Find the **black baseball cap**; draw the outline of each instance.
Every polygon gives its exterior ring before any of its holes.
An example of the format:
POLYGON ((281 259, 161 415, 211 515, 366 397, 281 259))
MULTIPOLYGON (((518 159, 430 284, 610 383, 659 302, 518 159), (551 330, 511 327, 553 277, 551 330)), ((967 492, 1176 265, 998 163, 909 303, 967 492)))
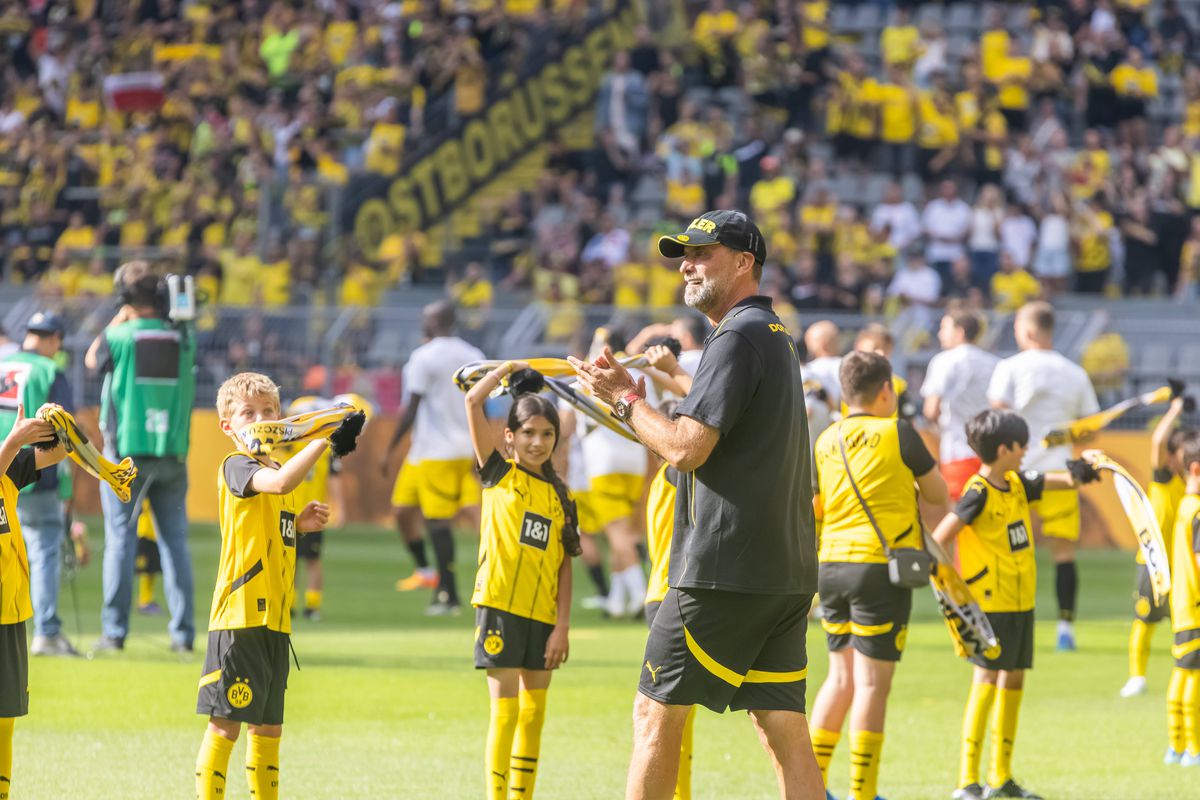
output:
POLYGON ((26 326, 27 332, 42 334, 54 334, 65 335, 66 327, 64 320, 57 314, 51 311, 37 311, 30 319, 26 326))
POLYGON ((685 246, 700 246, 718 243, 737 251, 751 253, 758 264, 764 264, 766 255, 765 242, 761 233, 753 221, 745 213, 735 210, 718 210, 708 212, 693 220, 684 232, 676 235, 665 235, 659 238, 658 251, 667 258, 678 258, 683 256, 685 246))

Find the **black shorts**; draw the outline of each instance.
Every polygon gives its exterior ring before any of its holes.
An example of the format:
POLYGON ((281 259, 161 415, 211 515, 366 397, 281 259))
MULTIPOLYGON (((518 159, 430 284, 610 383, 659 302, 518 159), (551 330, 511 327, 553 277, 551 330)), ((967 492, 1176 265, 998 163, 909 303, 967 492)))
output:
POLYGON ((1175 657, 1175 667, 1181 669, 1200 670, 1200 627, 1177 632, 1174 635, 1174 642, 1173 653, 1175 657))
POLYGON ((869 564, 838 562, 824 562, 819 565, 818 589, 823 616, 822 625, 826 632, 828 648, 832 653, 850 646, 868 657, 886 661, 899 661, 905 644, 912 605, 912 591, 890 584, 887 564, 869 564))
POLYGON ((307 560, 319 560, 323 543, 323 531, 314 532, 301 534, 298 538, 296 556, 298 559, 307 560))
POLYGON ((664 704, 701 705, 719 713, 727 710, 786 710, 804 713, 807 671, 806 630, 812 595, 759 595, 715 590, 670 588, 653 618, 641 672, 639 692, 664 704))
POLYGON ((139 537, 137 541, 137 548, 135 560, 135 573, 155 575, 161 573, 161 562, 157 541, 149 538, 139 537))
POLYGON ((648 628, 652 628, 654 619, 658 612, 662 604, 662 601, 655 601, 651 602, 646 602, 644 612, 648 628))
POLYGON ((1135 595, 1135 618, 1146 623, 1156 623, 1168 618, 1170 614, 1170 604, 1169 599, 1160 604, 1156 605, 1149 571, 1147 565, 1137 563, 1135 595))
POLYGON ((206 655, 199 686, 197 713, 257 725, 281 725, 284 718, 284 698, 290 666, 289 659, 290 635, 262 627, 209 631, 206 655))
POLYGON ((1134 119, 1142 119, 1146 117, 1146 104, 1143 99, 1131 97, 1122 97, 1118 99, 1116 117, 1118 121, 1126 121, 1134 119))
POLYGON ((1010 671, 1031 669, 1033 663, 1034 635, 1035 623, 1033 610, 1021 612, 988 612, 987 617, 1002 649, 1000 655, 994 659, 988 659, 981 655, 969 657, 970 662, 984 669, 1010 671))
POLYGON ((28 685, 28 648, 26 634, 26 622, 22 622, 0 625, 0 718, 11 718, 27 715, 29 698, 28 685))
POLYGON ((485 606, 477 606, 475 617, 476 624, 475 641, 475 665, 476 669, 513 668, 532 670, 546 670, 545 659, 546 644, 555 626, 543 622, 485 606))

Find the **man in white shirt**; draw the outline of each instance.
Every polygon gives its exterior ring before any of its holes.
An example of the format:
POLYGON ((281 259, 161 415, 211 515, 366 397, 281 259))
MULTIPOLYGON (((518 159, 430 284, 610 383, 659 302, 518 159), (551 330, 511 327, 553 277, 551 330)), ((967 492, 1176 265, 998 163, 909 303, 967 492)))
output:
POLYGON ((926 264, 921 254, 918 252, 909 254, 905 260, 904 267, 896 273, 888 287, 887 295, 900 298, 907 306, 929 307, 937 304, 941 293, 942 281, 936 270, 926 264))
POLYGON ((941 321, 938 338, 943 350, 931 359, 921 389, 924 416, 939 426, 939 463, 953 501, 957 501, 967 480, 980 469, 982 463, 967 442, 965 428, 970 419, 989 408, 988 389, 998 358, 975 345, 982 327, 978 313, 965 309, 947 310, 941 321))
POLYGON ((925 207, 922 216, 922 226, 927 239, 926 260, 936 270, 944 283, 949 280, 951 267, 954 262, 965 256, 965 243, 970 233, 972 218, 971 207, 959 197, 955 181, 947 180, 939 185, 939 196, 930 201, 925 207))
POLYGON ((870 225, 871 232, 877 232, 887 226, 890 232, 889 243, 902 253, 921 235, 922 227, 920 218, 914 204, 904 200, 901 187, 898 183, 892 183, 886 189, 883 202, 876 207, 871 216, 870 225))
MULTIPOLYGON (((808 360, 802 367, 802 374, 805 384, 806 400, 809 399, 809 384, 822 391, 827 399, 826 403, 830 412, 839 407, 841 399, 839 373, 841 362, 840 328, 830 320, 820 320, 810 325, 804 334, 804 343, 808 360)), ((810 425, 813 420, 813 409, 809 408, 810 425)), ((817 431, 810 429, 810 434, 815 437, 817 431)))
POLYGON ((424 332, 428 340, 413 352, 405 368, 410 399, 388 449, 388 454, 411 428, 412 438, 406 468, 414 467, 417 500, 426 523, 438 570, 438 582, 432 603, 427 610, 428 615, 457 614, 461 608, 454 573, 454 544, 452 536, 452 521, 459 512, 465 511, 477 521, 481 490, 475 475, 473 450, 461 395, 452 380, 454 372, 464 364, 485 358, 481 351, 453 334, 455 319, 454 307, 444 300, 425 306, 423 321, 424 332))
MULTIPOLYGON (((1072 453, 1070 446, 1043 448, 1040 441, 1049 430, 1071 420, 1098 412, 1099 406, 1094 389, 1084 369, 1053 350, 1054 310, 1048 303, 1036 301, 1021 307, 1016 314, 1014 330, 1020 353, 997 364, 989 385, 988 398, 994 407, 1013 409, 1027 420, 1030 431, 1029 447, 1023 462, 1023 468, 1041 471, 1063 470, 1072 453)), ((1075 553, 1080 531, 1079 493, 1073 490, 1045 491, 1041 500, 1033 504, 1056 565, 1056 592, 1059 609, 1058 649, 1075 650, 1073 625, 1078 587, 1075 553)))
POLYGON ((698 314, 691 314, 677 318, 670 324, 670 335, 679 341, 681 346, 681 353, 678 359, 679 366, 690 376, 694 376, 698 367, 703 350, 704 342, 708 335, 710 327, 705 319, 698 314))

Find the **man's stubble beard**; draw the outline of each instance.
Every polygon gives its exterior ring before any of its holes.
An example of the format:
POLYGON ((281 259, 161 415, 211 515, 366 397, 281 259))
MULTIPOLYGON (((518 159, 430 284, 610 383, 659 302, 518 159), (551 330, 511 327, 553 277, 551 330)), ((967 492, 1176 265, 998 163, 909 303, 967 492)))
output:
POLYGON ((712 310, 717 302, 719 292, 715 282, 707 278, 698 286, 689 284, 685 285, 684 294, 684 301, 687 306, 705 314, 712 310))

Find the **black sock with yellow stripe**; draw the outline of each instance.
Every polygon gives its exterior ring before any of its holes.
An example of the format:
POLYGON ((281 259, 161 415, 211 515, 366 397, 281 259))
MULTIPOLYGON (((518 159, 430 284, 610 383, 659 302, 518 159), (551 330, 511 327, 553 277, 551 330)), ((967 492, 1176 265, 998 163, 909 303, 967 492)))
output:
POLYGON ((1078 586, 1078 575, 1075 561, 1056 564, 1056 578, 1055 583, 1060 619, 1069 622, 1074 621, 1077 602, 1078 586))
POLYGON ((439 580, 436 597, 438 601, 455 605, 459 603, 454 570, 455 548, 450 520, 439 520, 427 522, 429 537, 432 544, 437 565, 439 580))

